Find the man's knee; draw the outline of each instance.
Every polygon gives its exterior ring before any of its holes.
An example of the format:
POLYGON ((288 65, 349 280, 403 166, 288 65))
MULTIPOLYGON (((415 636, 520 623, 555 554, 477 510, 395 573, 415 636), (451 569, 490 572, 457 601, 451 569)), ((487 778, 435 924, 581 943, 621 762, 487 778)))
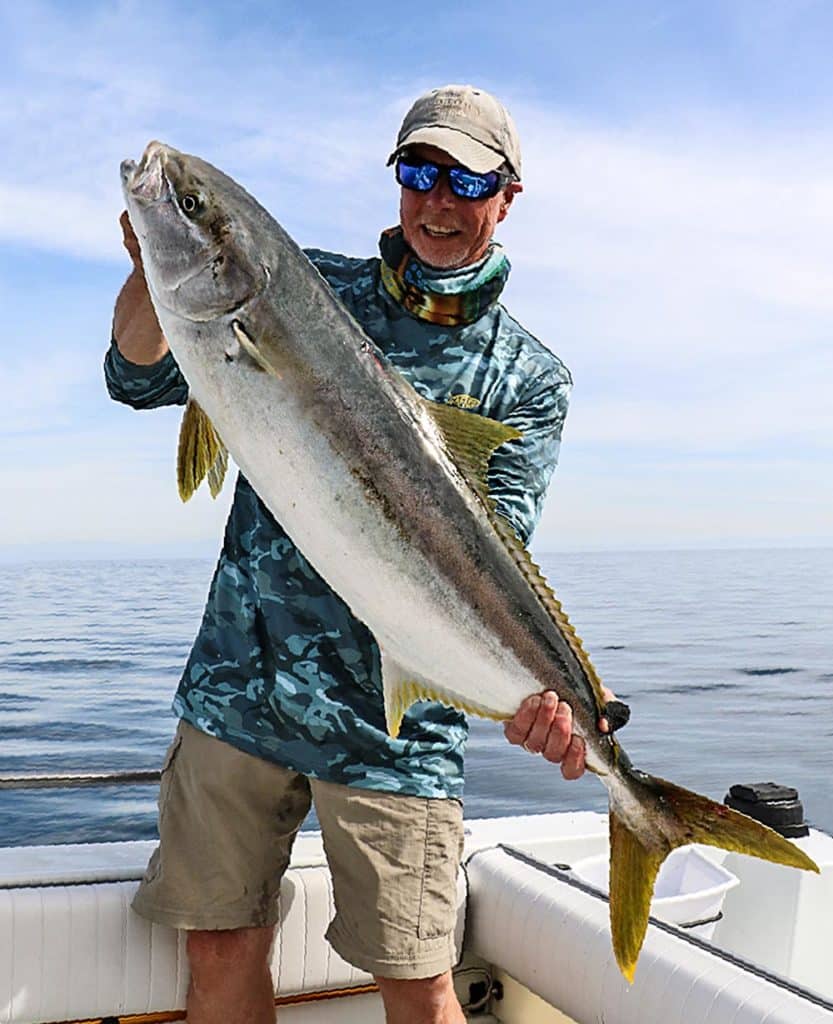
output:
POLYGON ((396 979, 380 977, 375 978, 386 1005, 394 1006, 400 1008, 412 1007, 415 1012, 413 1019, 431 1018, 432 1012, 435 1016, 456 1003, 451 971, 430 978, 409 979, 396 979))
POLYGON ((221 977, 216 972, 234 971, 248 974, 261 972, 267 964, 274 931, 273 927, 259 927, 225 930, 192 930, 187 933, 186 948, 192 976, 210 980, 221 977))

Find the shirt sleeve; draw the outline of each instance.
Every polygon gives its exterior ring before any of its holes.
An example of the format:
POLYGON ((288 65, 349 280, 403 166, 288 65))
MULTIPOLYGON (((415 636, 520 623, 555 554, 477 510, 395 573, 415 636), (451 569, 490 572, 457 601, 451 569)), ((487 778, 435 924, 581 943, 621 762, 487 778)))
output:
POLYGON ((171 405, 184 405, 188 397, 188 386, 170 350, 155 364, 141 365, 130 362, 122 355, 113 339, 104 359, 104 373, 107 390, 113 399, 139 410, 150 409, 171 405))
POLYGON ((489 472, 489 490, 497 505, 497 511, 509 521, 523 542, 527 544, 540 517, 546 491, 557 464, 562 430, 567 411, 572 384, 569 374, 549 373, 537 379, 507 416, 500 416, 501 422, 516 427, 524 437, 504 444, 492 456, 489 472))

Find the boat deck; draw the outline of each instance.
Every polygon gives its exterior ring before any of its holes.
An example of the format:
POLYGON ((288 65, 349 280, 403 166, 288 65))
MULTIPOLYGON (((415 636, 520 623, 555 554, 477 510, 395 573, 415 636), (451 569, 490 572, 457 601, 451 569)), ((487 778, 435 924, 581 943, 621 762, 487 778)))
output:
MULTIPOLYGON (((824 868, 819 877, 712 850, 709 854, 742 878, 728 896, 709 941, 658 920, 650 926, 633 986, 625 984, 611 955, 606 898, 571 872, 571 865, 607 851, 607 816, 578 812, 467 822, 466 867, 459 889, 458 947, 466 952, 455 979, 462 1002, 491 989, 492 995, 470 1019, 495 1024, 731 1024, 833 1024, 833 983, 828 970, 829 949, 833 948, 833 838, 817 832, 801 842, 824 868)), ((0 849, 0 1020, 17 1024, 136 1019, 135 1023, 181 1019, 188 979, 183 934, 139 919, 128 905, 154 845, 150 841, 0 849)), ((331 884, 319 834, 300 835, 281 892, 281 927, 273 949, 272 968, 282 1024, 384 1024, 379 994, 368 990, 373 978, 340 959, 323 938, 333 910, 331 884)))

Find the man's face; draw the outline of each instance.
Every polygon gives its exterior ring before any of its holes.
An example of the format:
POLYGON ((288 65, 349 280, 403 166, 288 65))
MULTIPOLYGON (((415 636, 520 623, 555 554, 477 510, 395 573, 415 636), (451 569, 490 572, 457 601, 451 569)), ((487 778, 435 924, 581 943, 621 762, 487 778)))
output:
MULTIPOLYGON (((423 262, 435 268, 456 269, 477 262, 485 253, 497 224, 505 218, 514 195, 522 189, 520 183, 511 183, 493 197, 479 200, 471 200, 456 196, 451 190, 447 175, 442 175, 435 186, 427 193, 401 188, 400 209, 400 220, 405 240, 423 262)), ((444 166, 453 166, 460 163, 443 150, 429 145, 420 144, 409 148, 409 153, 416 157, 444 166)))

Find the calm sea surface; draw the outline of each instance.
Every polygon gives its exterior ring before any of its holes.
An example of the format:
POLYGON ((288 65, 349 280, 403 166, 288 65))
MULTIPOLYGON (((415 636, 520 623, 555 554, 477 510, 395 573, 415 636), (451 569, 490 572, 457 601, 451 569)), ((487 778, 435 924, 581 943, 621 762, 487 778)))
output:
MULTIPOLYGON (((632 721, 621 737, 636 765, 720 799, 734 782, 775 781, 798 787, 809 822, 833 833, 833 549, 559 554, 540 559, 606 683, 632 705, 632 721)), ((169 704, 199 621, 213 566, 209 561, 39 563, 0 566, 0 772, 158 768, 175 726, 169 704)), ((0 792, 0 846, 155 837, 155 786, 135 786, 116 789, 0 792)), ((556 768, 507 745, 498 726, 477 720, 473 724, 467 763, 466 815, 475 817, 607 806, 604 789, 595 777, 565 784, 556 768)))

